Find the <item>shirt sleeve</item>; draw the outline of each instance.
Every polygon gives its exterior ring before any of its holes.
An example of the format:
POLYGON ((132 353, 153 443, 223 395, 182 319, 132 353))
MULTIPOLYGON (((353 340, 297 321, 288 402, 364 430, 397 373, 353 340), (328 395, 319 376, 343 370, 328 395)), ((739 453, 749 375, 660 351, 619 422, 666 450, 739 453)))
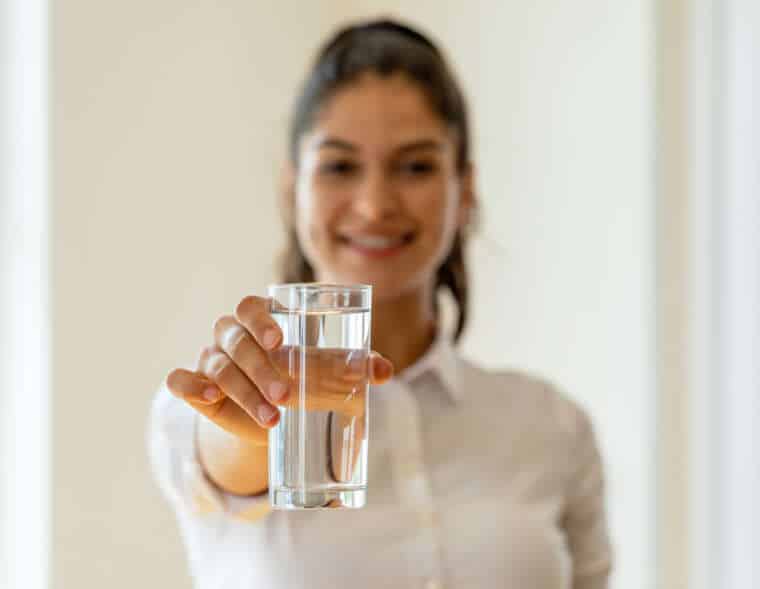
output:
POLYGON ((195 443, 195 428, 197 413, 189 406, 175 397, 162 385, 154 397, 150 413, 147 435, 148 452, 154 476, 161 490, 170 504, 178 513, 199 517, 213 513, 251 521, 259 519, 270 511, 267 493, 246 497, 234 495, 224 491, 209 480, 198 461, 195 443))
POLYGON ((607 526, 605 503, 605 490, 602 461, 591 423, 587 415, 579 409, 574 434, 575 440, 570 446, 573 451, 571 458, 573 468, 569 478, 567 499, 563 522, 573 566, 573 589, 607 589, 612 562, 612 553, 607 526))

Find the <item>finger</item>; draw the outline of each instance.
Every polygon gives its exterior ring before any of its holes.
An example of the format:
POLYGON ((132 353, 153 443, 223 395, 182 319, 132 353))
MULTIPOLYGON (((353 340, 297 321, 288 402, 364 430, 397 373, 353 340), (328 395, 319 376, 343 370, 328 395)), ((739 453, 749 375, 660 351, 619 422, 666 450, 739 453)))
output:
MULTIPOLYGON (((305 394, 302 396, 294 392, 281 406, 298 410, 304 408, 308 411, 333 411, 349 416, 362 416, 366 410, 366 391, 364 386, 355 386, 347 392, 341 384, 335 384, 332 388, 328 388, 328 383, 320 383, 319 385, 309 384, 305 387, 305 394)), ((294 391, 298 390, 294 387, 294 391)))
POLYGON ((254 296, 247 296, 240 301, 235 310, 235 318, 255 339, 264 350, 274 350, 282 341, 282 331, 269 312, 271 301, 270 299, 254 296))
POLYGON ((331 349, 327 348, 311 349, 293 346, 282 346, 269 354, 280 372, 289 374, 291 394, 280 405, 292 408, 304 407, 311 411, 336 411, 349 415, 360 415, 364 413, 364 395, 367 389, 369 364, 367 352, 359 350, 331 349))
POLYGON ((205 416, 224 429, 239 437, 261 445, 266 445, 268 437, 267 430, 261 427, 254 421, 237 405, 224 394, 212 381, 202 374, 182 369, 178 369, 171 372, 166 378, 166 387, 172 394, 186 402, 197 411, 205 416))
POLYGON ((183 369, 175 369, 166 377, 166 387, 172 394, 185 401, 191 401, 204 405, 214 404, 219 401, 224 397, 224 393, 210 380, 199 373, 183 369))
POLYGON ((239 438, 264 446, 268 444, 268 427, 263 427, 249 416, 246 412, 229 397, 224 397, 221 401, 213 405, 197 406, 192 401, 188 403, 216 424, 239 438))
POLYGON ((287 371, 282 375, 277 371, 267 354, 254 339, 248 331, 232 316, 224 316, 216 321, 214 327, 214 335, 216 343, 220 348, 236 365, 243 373, 271 403, 283 402, 288 394, 288 387, 287 371))
POLYGON ((231 398, 253 419, 263 427, 271 427, 276 424, 279 418, 279 411, 265 399, 258 389, 223 351, 215 346, 207 349, 202 355, 200 371, 217 384, 224 393, 231 398))
POLYGON ((268 356, 278 371, 289 375, 291 379, 306 376, 307 380, 320 380, 328 378, 332 378, 355 382, 367 381, 369 371, 369 356, 365 350, 330 348, 317 348, 300 346, 284 345, 268 353, 268 356), (304 365, 305 371, 301 372, 304 365))
POLYGON ((372 352, 370 356, 370 375, 371 373, 370 382, 373 384, 381 384, 390 380, 394 373, 394 367, 391 362, 376 352, 372 352))

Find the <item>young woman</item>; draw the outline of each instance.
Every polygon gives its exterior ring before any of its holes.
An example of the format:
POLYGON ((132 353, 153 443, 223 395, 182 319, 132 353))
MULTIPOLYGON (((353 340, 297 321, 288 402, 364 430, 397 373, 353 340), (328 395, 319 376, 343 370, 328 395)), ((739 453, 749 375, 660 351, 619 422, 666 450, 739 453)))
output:
POLYGON ((611 558, 605 520, 601 461, 588 417, 575 404, 540 379, 521 373, 490 373, 460 358, 454 347, 467 322, 468 288, 463 247, 476 203, 467 114, 463 95, 440 51, 422 34, 392 21, 374 21, 343 29, 321 49, 296 104, 290 136, 290 169, 284 201, 290 243, 284 259, 284 282, 372 283, 374 289, 371 372, 368 506, 360 510, 270 511, 267 496, 267 429, 278 422, 278 408, 289 401, 289 384, 270 360, 283 339, 261 296, 247 296, 218 321, 194 371, 175 369, 154 402, 150 434, 151 454, 156 474, 178 517, 197 588, 465 588, 597 589, 607 586, 611 558), (445 331, 436 301, 440 289, 447 289, 458 305, 458 321, 452 334, 445 331))

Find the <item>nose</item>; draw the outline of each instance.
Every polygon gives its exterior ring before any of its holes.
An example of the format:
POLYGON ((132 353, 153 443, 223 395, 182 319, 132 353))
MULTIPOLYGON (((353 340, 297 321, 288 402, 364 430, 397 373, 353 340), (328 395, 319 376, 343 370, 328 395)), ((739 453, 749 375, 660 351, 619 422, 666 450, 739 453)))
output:
POLYGON ((394 216, 399 208, 399 199, 391 178, 381 170, 373 170, 367 172, 362 179, 361 183, 357 186, 353 201, 353 210, 368 221, 379 221, 394 216))

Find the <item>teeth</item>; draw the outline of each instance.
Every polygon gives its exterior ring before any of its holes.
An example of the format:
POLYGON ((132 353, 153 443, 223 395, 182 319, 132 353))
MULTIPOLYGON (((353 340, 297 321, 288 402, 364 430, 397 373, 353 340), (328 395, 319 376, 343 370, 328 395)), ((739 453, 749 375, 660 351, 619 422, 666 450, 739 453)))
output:
POLYGON ((403 242, 403 238, 392 238, 377 236, 364 236, 358 237, 352 237, 351 240, 358 245, 365 248, 376 249, 385 249, 399 245, 403 242))

